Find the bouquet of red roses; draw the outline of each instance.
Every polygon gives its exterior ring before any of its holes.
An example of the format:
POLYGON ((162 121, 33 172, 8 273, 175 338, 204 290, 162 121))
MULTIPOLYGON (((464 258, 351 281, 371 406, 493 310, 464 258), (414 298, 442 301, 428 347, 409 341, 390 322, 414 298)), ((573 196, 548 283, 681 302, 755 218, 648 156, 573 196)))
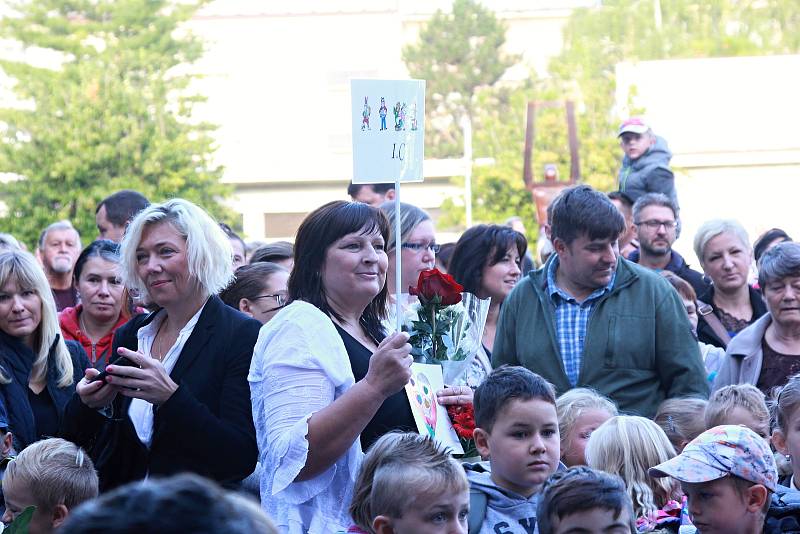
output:
POLYGON ((475 421, 473 403, 463 405, 447 405, 447 411, 460 442, 464 451, 463 457, 468 458, 478 456, 478 452, 475 445, 474 439, 475 421))
POLYGON ((446 385, 456 385, 461 383, 480 346, 489 303, 488 299, 482 300, 468 293, 462 293, 464 288, 449 275, 434 269, 420 272, 417 286, 409 287, 410 294, 418 297, 419 303, 413 318, 405 328, 409 331, 412 354, 416 361, 423 363, 433 363, 442 365, 446 385))

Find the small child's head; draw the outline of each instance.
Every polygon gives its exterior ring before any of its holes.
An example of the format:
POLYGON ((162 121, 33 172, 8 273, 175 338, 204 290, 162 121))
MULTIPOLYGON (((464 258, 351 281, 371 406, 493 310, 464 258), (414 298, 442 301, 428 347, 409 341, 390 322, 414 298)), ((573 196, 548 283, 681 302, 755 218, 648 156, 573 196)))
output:
POLYGON ((660 273, 677 291, 682 301, 693 332, 696 332, 699 320, 697 308, 697 296, 695 291, 691 285, 682 278, 668 270, 663 270, 660 273))
POLYGON ((772 435, 772 442, 777 450, 791 461, 796 483, 800 483, 800 375, 791 376, 784 387, 775 393, 775 399, 772 404, 773 419, 775 428, 772 435))
POLYGON ((620 476, 624 481, 633 504, 636 517, 649 517, 679 495, 677 483, 668 479, 654 479, 648 475, 648 468, 675 457, 675 451, 662 429, 651 420, 636 416, 618 416, 610 419, 596 430, 589 439, 586 451, 588 465, 593 468, 620 476))
POLYGON ((586 464, 585 455, 585 448, 591 433, 611 417, 618 415, 617 408, 611 400, 588 388, 574 388, 561 395, 556 402, 556 408, 559 424, 561 459, 568 467, 586 464))
POLYGON ((558 468, 560 453, 558 421, 555 406, 555 394, 553 386, 540 376, 523 367, 515 366, 503 366, 493 370, 474 393, 474 406, 476 427, 474 435, 476 447, 481 456, 490 460, 492 481, 499 486, 523 496, 528 497, 538 492, 549 476, 558 468))
POLYGON ((448 452, 437 445, 431 438, 412 433, 390 433, 382 437, 372 445, 365 457, 356 481, 350 512, 355 523, 363 530, 380 534, 433 534, 466 533, 469 504, 469 485, 463 468, 448 452))
POLYGON ((663 401, 660 405, 654 418, 654 422, 662 428, 678 454, 691 441, 706 430, 704 415, 707 403, 705 399, 691 398, 673 398, 663 401))
POLYGON ((583 466, 579 466, 553 474, 545 484, 538 504, 537 517, 540 534, 557 534, 585 532, 600 532, 614 534, 629 534, 635 532, 635 519, 630 498, 623 481, 617 476, 583 466))
POLYGON ((654 477, 671 477, 679 481, 688 501, 690 518, 700 532, 728 533, 732 534, 762 532, 764 520, 770 501, 770 493, 777 490, 777 471, 773 455, 766 440, 747 427, 736 425, 723 425, 707 430, 686 446, 680 455, 651 469, 650 474, 654 477))
POLYGON ((51 438, 34 443, 26 448, 8 465, 2 484, 6 505, 6 511, 3 517, 3 523, 9 523, 29 506, 37 507, 29 526, 29 534, 49 533, 60 526, 69 515, 69 511, 82 502, 95 498, 98 494, 98 478, 91 460, 81 448, 70 442, 59 438, 51 438))
POLYGON ((769 439, 770 418, 764 395, 759 389, 750 384, 737 384, 723 387, 712 394, 707 404, 705 414, 705 424, 707 428, 711 428, 722 425, 743 425, 751 429, 764 439, 769 439))

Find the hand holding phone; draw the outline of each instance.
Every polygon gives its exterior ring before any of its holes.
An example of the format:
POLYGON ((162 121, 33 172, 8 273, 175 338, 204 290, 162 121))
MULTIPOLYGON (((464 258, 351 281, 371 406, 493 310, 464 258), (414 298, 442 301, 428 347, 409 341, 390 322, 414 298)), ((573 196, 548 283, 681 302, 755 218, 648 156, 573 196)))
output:
MULTIPOLYGON (((106 368, 111 365, 120 366, 133 366, 135 365, 132 361, 127 358, 123 356, 119 356, 108 364, 107 364, 106 368)), ((106 370, 105 370, 90 380, 89 379, 89 383, 101 380, 105 383, 106 382, 106 378, 110 373, 106 370)))

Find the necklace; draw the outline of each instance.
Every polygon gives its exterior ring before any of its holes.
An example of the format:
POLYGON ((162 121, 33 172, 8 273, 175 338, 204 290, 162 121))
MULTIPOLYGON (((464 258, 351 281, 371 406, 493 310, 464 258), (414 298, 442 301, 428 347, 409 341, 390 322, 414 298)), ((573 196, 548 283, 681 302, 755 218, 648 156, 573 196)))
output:
POLYGON ((94 346, 98 340, 95 340, 89 332, 85 324, 83 316, 83 312, 78 315, 78 320, 80 328, 83 333, 91 342, 94 346))
POLYGON ((162 330, 162 328, 166 322, 167 318, 165 317, 159 325, 151 347, 151 356, 158 360, 161 364, 169 349, 168 347, 166 351, 163 348, 163 336, 161 339, 161 350, 157 350, 156 344, 159 340, 159 336, 162 330))

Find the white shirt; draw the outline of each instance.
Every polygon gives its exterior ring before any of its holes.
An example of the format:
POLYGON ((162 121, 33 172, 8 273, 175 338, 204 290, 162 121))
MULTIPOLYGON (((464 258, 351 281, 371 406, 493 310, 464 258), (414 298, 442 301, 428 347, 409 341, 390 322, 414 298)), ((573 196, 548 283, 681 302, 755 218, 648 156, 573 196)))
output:
POLYGON ((262 508, 275 522, 280 532, 291 534, 328 534, 346 529, 352 523, 348 511, 356 476, 363 456, 359 438, 355 440, 346 453, 324 472, 312 479, 301 482, 293 482, 305 465, 308 452, 308 420, 313 414, 329 405, 354 385, 354 378, 346 349, 330 318, 311 304, 296 300, 281 311, 261 329, 254 351, 248 378, 261 465, 260 492, 262 508))
MULTIPOLYGON (((129 407, 128 414, 134 426, 140 440, 149 450, 152 440, 154 417, 153 404, 142 399, 133 398, 129 407)), ((168 374, 172 372, 184 346, 191 334, 206 304, 205 303, 180 331, 175 343, 163 358, 162 364, 168 374)), ((152 357, 152 346, 159 329, 166 316, 166 311, 162 309, 150 323, 140 328, 137 333, 138 346, 137 350, 147 357, 152 357)))

